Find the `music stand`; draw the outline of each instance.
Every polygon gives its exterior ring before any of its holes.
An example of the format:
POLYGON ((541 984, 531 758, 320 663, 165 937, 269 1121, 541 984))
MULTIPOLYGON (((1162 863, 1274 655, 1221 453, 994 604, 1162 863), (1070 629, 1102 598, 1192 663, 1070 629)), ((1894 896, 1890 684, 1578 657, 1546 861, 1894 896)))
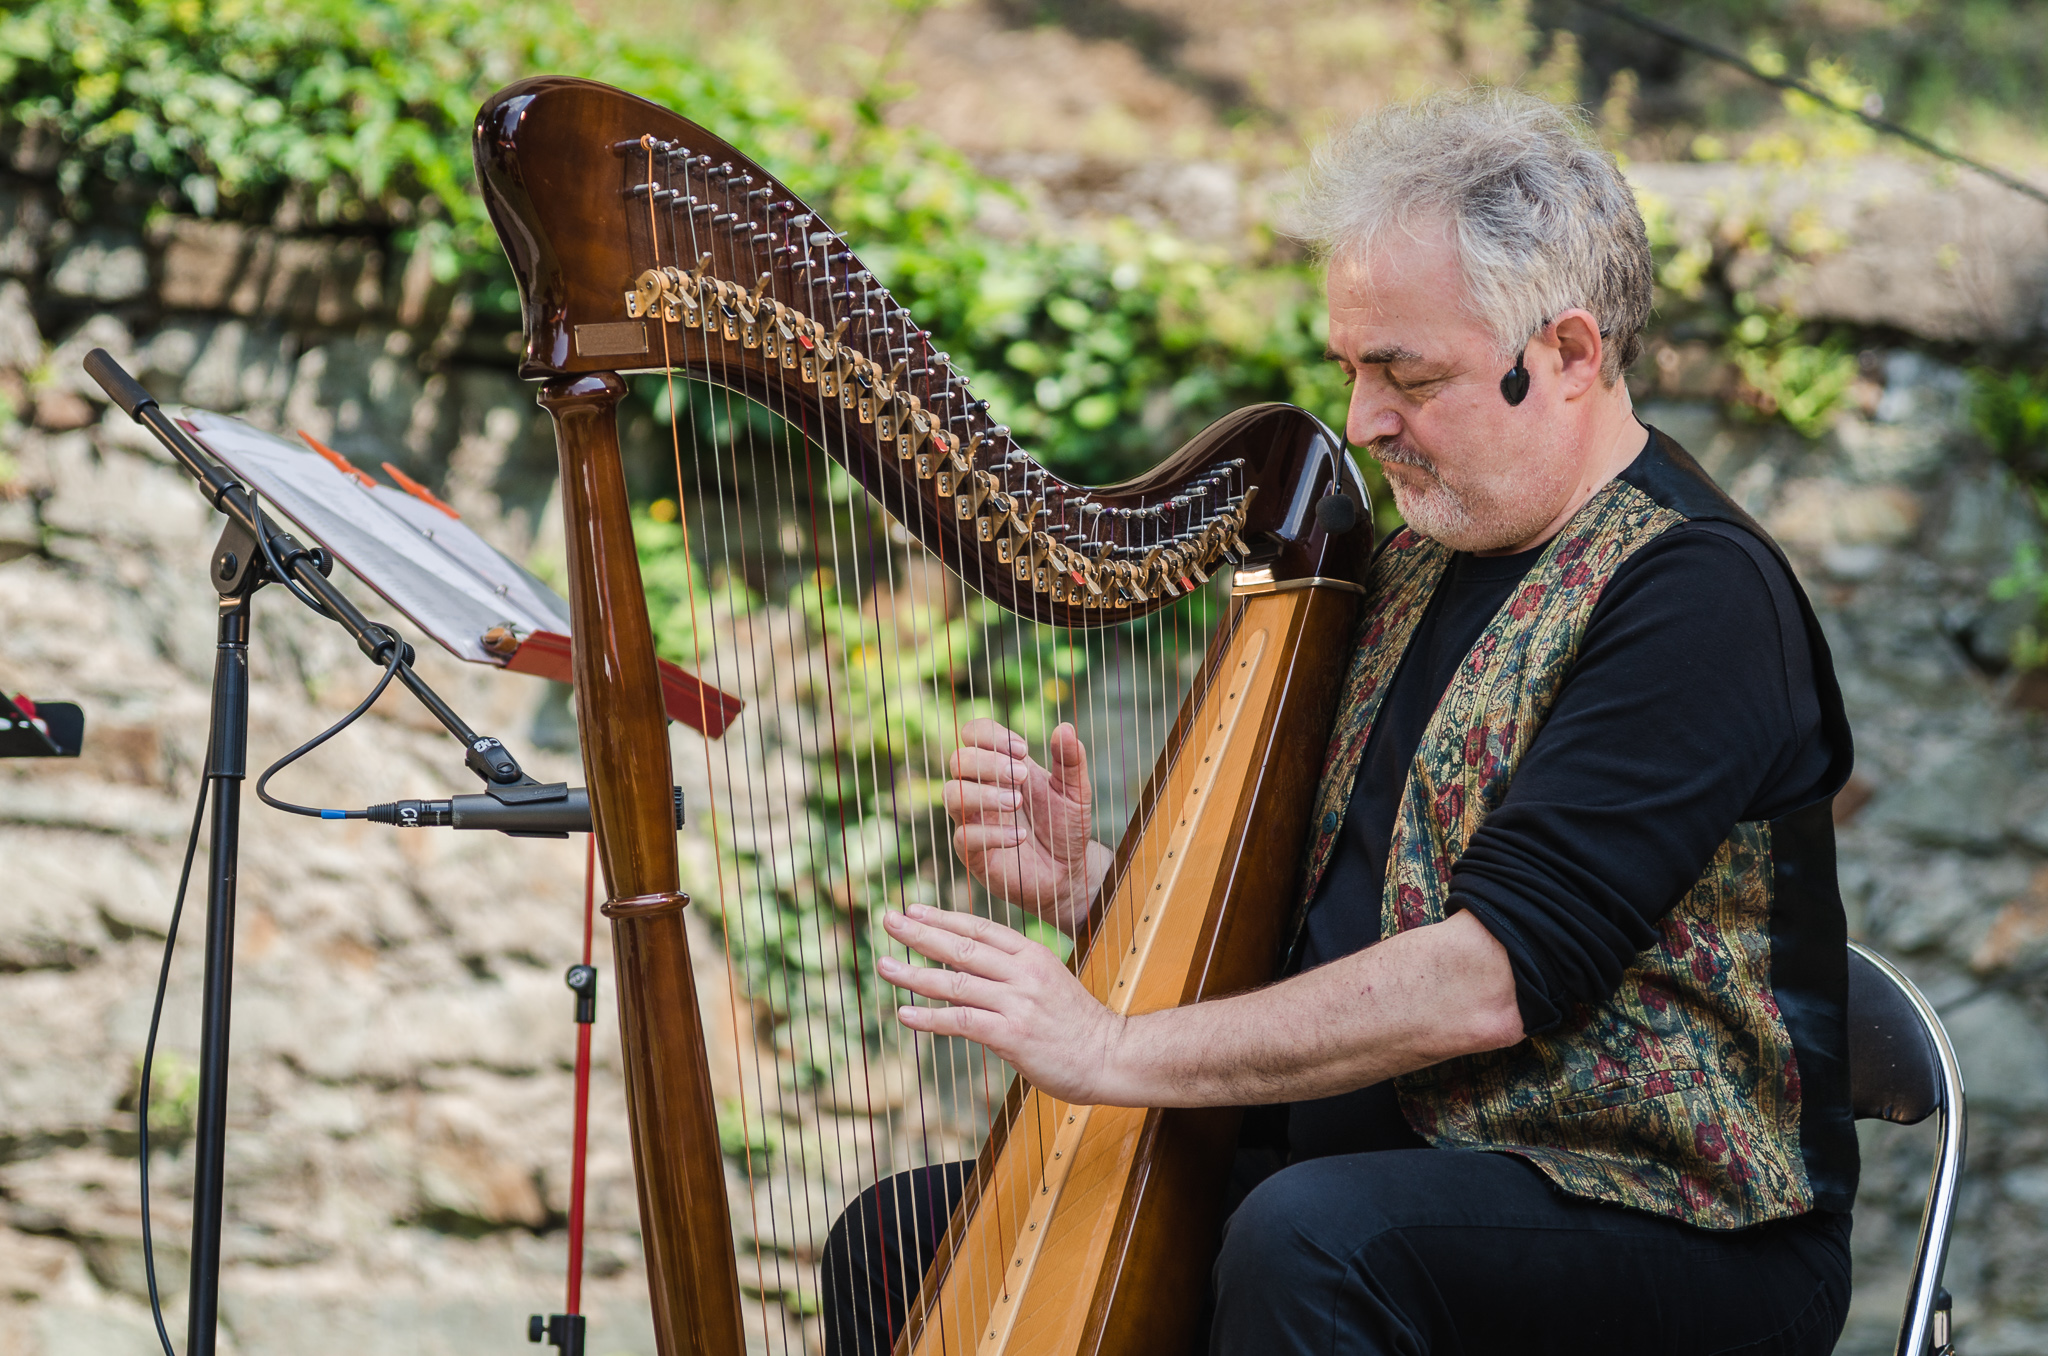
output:
MULTIPOLYGON (((82 364, 123 412, 150 431, 228 522, 211 558, 211 582, 220 598, 206 779, 210 785, 209 876, 199 1085, 195 1124, 194 1205, 186 1356, 215 1356, 217 1339, 231 998, 241 782, 246 778, 251 600, 264 584, 280 583, 316 613, 342 626, 365 656, 407 688, 465 748, 465 764, 485 781, 489 793, 511 803, 524 793, 561 794, 527 776, 501 741, 474 731, 413 669, 414 650, 390 629, 372 622, 327 578, 336 559, 459 657, 567 679, 567 608, 545 585, 493 550, 441 505, 430 520, 330 452, 326 456, 225 416, 187 409, 176 419, 103 349, 93 349, 82 364), (319 544, 308 549, 263 512, 244 479, 319 544), (539 637, 548 637, 521 667, 514 663, 539 637)), ((668 665, 663 684, 671 715, 715 735, 739 712, 739 701, 668 665)))
MULTIPOLYGON (((229 416, 188 408, 177 412, 178 424, 337 560, 449 652, 464 660, 564 682, 571 679, 569 606, 546 583, 496 550, 461 521, 457 512, 387 462, 384 467, 403 488, 383 485, 307 435, 291 440, 229 416)), ((744 707, 741 700, 705 684, 670 661, 659 661, 668 717, 716 739, 744 707)))

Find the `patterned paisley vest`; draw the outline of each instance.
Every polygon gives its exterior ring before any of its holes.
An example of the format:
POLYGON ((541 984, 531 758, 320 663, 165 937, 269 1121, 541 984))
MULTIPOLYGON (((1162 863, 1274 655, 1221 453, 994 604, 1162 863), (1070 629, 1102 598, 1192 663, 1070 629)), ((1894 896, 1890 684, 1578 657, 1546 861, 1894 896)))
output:
MULTIPOLYGON (((1512 1152, 1533 1162, 1563 1191, 1723 1230, 1853 1203, 1857 1161, 1845 1062, 1846 931, 1835 878, 1830 798, 1779 820, 1736 823, 1696 883, 1662 920, 1660 942, 1637 956, 1607 1001, 1570 1010, 1555 1028, 1504 1050, 1450 1060, 1396 1080, 1402 1109, 1413 1128, 1435 1146, 1512 1152)), ((1604 586, 1630 554, 1680 522, 1706 518, 1737 524, 1777 549, 1677 445, 1655 433, 1639 462, 1595 494, 1554 539, 1454 673, 1420 741, 1395 822, 1381 907, 1382 937, 1444 918, 1453 867, 1491 807, 1497 805, 1555 701, 1604 586)), ((1369 599, 1319 787, 1302 900, 1304 911, 1327 869, 1377 709, 1451 555, 1448 549, 1405 529, 1383 544, 1368 580, 1369 599)), ((1785 576, 1805 619, 1834 763, 1831 790, 1847 776, 1850 741, 1824 638, 1788 567, 1785 576)))

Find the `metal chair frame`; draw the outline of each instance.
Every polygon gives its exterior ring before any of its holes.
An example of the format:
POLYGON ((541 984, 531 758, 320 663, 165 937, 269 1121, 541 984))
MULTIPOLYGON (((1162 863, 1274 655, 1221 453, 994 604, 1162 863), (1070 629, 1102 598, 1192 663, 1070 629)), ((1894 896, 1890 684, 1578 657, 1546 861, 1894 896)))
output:
POLYGON ((1849 943, 1852 972, 1861 957, 1874 975, 1894 988, 1915 1014, 1922 1038, 1920 1066, 1906 1068, 1907 1077, 1927 1080, 1926 1106, 1865 1108, 1870 1090, 1855 1087, 1855 1045, 1873 1014, 1865 1012, 1861 1023, 1853 998, 1848 1016, 1851 1043, 1852 1097, 1859 1119, 1883 1119, 1899 1124, 1917 1124, 1931 1114, 1937 1116, 1937 1150, 1922 1217, 1896 1356, 1953 1356, 1948 1295, 1941 1285, 1965 1154, 1965 1093, 1952 1044, 1935 1010, 1912 982, 1880 954, 1854 940, 1849 943))

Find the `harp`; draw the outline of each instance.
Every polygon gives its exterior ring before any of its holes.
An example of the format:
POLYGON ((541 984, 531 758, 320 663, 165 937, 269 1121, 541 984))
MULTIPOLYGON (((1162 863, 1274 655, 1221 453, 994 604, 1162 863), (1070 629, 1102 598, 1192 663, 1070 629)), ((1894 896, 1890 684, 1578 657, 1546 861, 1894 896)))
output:
POLYGON ((838 1197, 803 1207, 814 1218, 896 1168, 971 1159, 951 1217, 917 1222, 929 1261, 893 1342, 898 1353, 1168 1352, 1187 1348, 1220 1224, 1220 1193, 1240 1113, 1066 1106, 1026 1086, 973 1047, 904 1035, 866 979, 883 936, 869 914, 917 897, 1024 918, 969 888, 932 798, 958 724, 979 711, 1037 735, 1069 718, 1092 743, 1113 867, 1079 930, 1071 963, 1094 994, 1123 1011, 1144 1011, 1251 987, 1272 977, 1372 538, 1363 485, 1334 434, 1292 406, 1258 405, 1220 420, 1149 472, 1108 488, 1074 485, 1029 456, 849 247, 778 181, 720 138, 649 102, 588 81, 543 76, 506 87, 480 110, 473 143, 482 191, 522 292, 521 370, 555 420, 567 534, 577 713, 613 938, 641 1231, 660 1351, 722 1356, 815 1343, 765 1274, 806 1261, 802 1227, 776 1233, 803 1188, 776 1176, 772 1154, 802 1151, 814 1122, 834 1122, 838 1197), (689 584, 687 665, 751 703, 718 745, 680 736, 674 772, 620 448, 621 371, 636 372, 665 407, 689 584), (712 1068, 693 982, 670 787, 680 777, 711 831, 712 863, 696 891, 738 977, 736 1072, 712 1068), (720 1150, 720 1080, 738 1099, 739 1150, 720 1150), (1201 585, 1225 566, 1235 569, 1227 600, 1201 585), (760 1125, 781 1125, 790 1142, 764 1152, 760 1125), (720 611, 707 600, 747 594, 767 601, 720 611), (778 704, 812 703, 773 729, 778 704))

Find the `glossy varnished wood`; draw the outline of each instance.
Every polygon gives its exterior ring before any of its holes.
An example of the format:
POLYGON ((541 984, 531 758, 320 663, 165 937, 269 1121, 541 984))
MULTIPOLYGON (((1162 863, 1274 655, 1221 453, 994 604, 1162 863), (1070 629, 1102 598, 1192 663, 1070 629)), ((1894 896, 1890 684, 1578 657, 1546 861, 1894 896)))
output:
POLYGON ((565 520, 578 724, 598 854, 607 885, 606 915, 612 924, 632 1146, 657 1343, 661 1356, 743 1356, 735 1262, 711 1088, 682 912, 672 795, 673 778, 659 674, 632 532, 617 435, 616 408, 627 387, 608 371, 559 380, 543 386, 539 400, 555 419, 565 520))
MULTIPOLYGON (((853 418, 820 419, 808 393, 739 345, 650 319, 639 359, 578 351, 580 327, 624 325, 626 286, 647 266, 679 263, 648 219, 646 137, 680 143, 794 203, 794 196, 740 152, 675 113, 593 82, 545 76, 501 90, 478 114, 475 149, 480 184, 519 283, 527 322, 522 374, 542 379, 562 446, 579 714, 614 934, 642 1220, 661 1351, 739 1356, 738 1294, 718 1144, 677 891, 667 740, 616 446, 617 367, 678 367, 752 397, 794 421, 942 560, 1005 608, 1080 629, 1120 623, 1171 602, 1162 596, 1123 610, 1054 604, 995 565, 934 490, 853 418)), ((1126 1011, 1145 1012, 1248 988, 1268 978, 1298 872, 1308 813, 1358 602, 1354 592, 1316 587, 1237 598, 1213 642, 1203 680, 1179 717, 1119 850, 1075 967, 1091 990, 1126 1011)), ((1185 1350, 1216 1241, 1222 1181, 1236 1135, 1237 1113, 1070 1107, 1016 1084, 912 1312, 898 1352, 1175 1353, 1185 1350)), ((1220 467, 1258 489, 1243 533, 1256 565, 1278 581, 1363 579, 1371 529, 1328 534, 1314 505, 1336 491, 1370 515, 1359 476, 1331 431, 1300 409, 1266 404, 1225 417, 1142 477, 1087 493, 1108 510, 1155 505, 1220 467)), ((751 285, 753 260, 740 242, 711 240, 710 275, 751 285)), ((765 296, 791 303, 817 295, 787 258, 767 270, 765 296)), ((861 264, 833 242, 846 271, 861 264)))
MULTIPOLYGON (((741 151, 687 119, 646 100, 589 80, 547 76, 520 81, 491 96, 477 116, 473 146, 480 186, 520 287, 525 324, 522 376, 548 378, 609 369, 671 367, 744 393, 792 421, 845 468, 910 532, 972 586, 1011 610, 1067 629, 1115 625, 1173 603, 1165 594, 1124 609, 1074 607, 1019 583, 936 492, 936 480, 924 479, 876 440, 874 426, 820 407, 815 391, 746 347, 673 322, 630 319, 625 298, 633 279, 650 266, 694 266, 656 225, 644 192, 654 162, 641 147, 643 137, 678 144, 751 180, 750 191, 790 205, 780 220, 806 209, 792 192, 741 151), (637 325, 645 329, 644 351, 632 359, 578 351, 579 327, 637 325)), ((1346 549, 1322 532, 1312 512, 1316 500, 1336 489, 1364 507, 1366 494, 1341 446, 1318 419, 1290 405, 1249 406, 1220 419, 1144 474, 1119 484, 1085 489, 1090 500, 1111 512, 1159 504, 1210 471, 1237 461, 1236 482, 1258 486, 1244 538, 1281 578, 1345 575, 1346 549)), ((707 228, 691 247, 709 256, 709 275, 746 285, 834 327, 829 288, 815 290, 799 256, 776 256, 707 228)), ((886 372, 896 365, 882 342, 857 326, 845 330, 845 342, 875 347, 868 355, 886 372)), ((841 276, 863 270, 858 256, 834 239, 841 276)), ((977 465, 989 468, 1014 445, 1004 439, 985 448, 977 465)), ((984 415, 954 429, 956 433, 988 425, 984 415)))
MULTIPOLYGON (((1316 779, 1357 615, 1358 594, 1331 586, 1243 597, 1217 635, 1202 685, 1170 739, 1093 922, 1077 972, 1090 991, 1120 1011, 1149 1012, 1252 988, 1271 978, 1298 871, 1316 779)), ((1239 1116, 1233 1109, 1159 1110, 1071 1106, 1026 1088, 1006 1108, 1007 1133, 982 1156, 970 1195, 925 1283, 925 1300, 898 1350, 926 1356, 967 1352, 1069 1356, 1073 1353, 1178 1353, 1190 1349, 1203 1282, 1217 1250, 1222 1186, 1234 1148, 1239 1116)))

